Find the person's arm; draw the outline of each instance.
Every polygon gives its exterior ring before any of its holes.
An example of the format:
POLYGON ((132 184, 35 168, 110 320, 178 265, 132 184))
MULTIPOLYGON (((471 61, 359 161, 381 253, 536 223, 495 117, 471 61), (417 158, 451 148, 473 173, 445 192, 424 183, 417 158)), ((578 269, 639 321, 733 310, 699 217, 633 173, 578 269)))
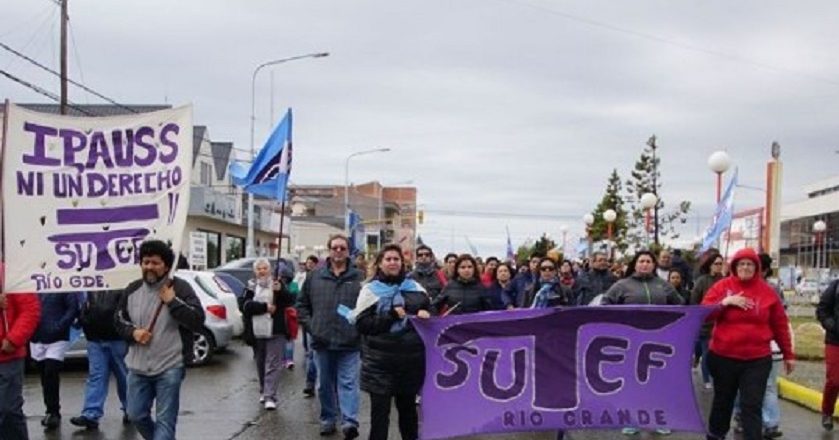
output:
POLYGON ((359 333, 363 335, 372 335, 388 333, 393 323, 400 319, 395 310, 393 308, 388 314, 381 314, 377 313, 377 303, 362 311, 356 318, 355 325, 359 333))
POLYGON ((815 314, 822 327, 828 332, 836 332, 835 299, 837 291, 837 285, 839 285, 839 280, 835 280, 821 293, 818 305, 817 305, 815 314))
POLYGON ((665 291, 667 300, 666 303, 669 305, 682 305, 684 304, 682 296, 679 293, 672 285, 665 281, 664 283, 665 287, 665 291))
POLYGON ((601 300, 601 305, 615 305, 623 303, 623 290, 622 286, 620 282, 617 282, 611 286, 603 296, 601 300))
POLYGON ((243 296, 243 302, 242 309, 243 313, 249 316, 255 316, 267 313, 267 304, 259 301, 254 301, 255 291, 247 288, 243 296))
POLYGON ((62 293, 63 297, 63 301, 65 309, 63 314, 55 324, 56 327, 62 331, 68 330, 78 316, 79 310, 79 302, 76 293, 62 293))
POLYGON ((114 323, 117 333, 125 340, 129 342, 136 342, 133 335, 135 330, 137 328, 132 321, 128 311, 128 300, 131 293, 136 289, 137 285, 132 283, 125 289, 121 295, 118 307, 114 317, 114 323))
POLYGON ((40 319, 41 313, 40 303, 36 294, 29 293, 23 294, 7 294, 6 300, 9 304, 14 303, 15 308, 18 312, 16 319, 8 324, 9 328, 6 338, 15 348, 23 346, 30 340, 37 328, 40 319))
POLYGON ((313 274, 315 272, 310 272, 306 277, 297 299, 295 306, 298 313, 298 320, 301 326, 308 331, 310 328, 310 322, 312 314, 311 295, 311 286, 313 274))
POLYGON ((175 297, 170 301, 168 301, 167 306, 171 316, 182 326, 194 332, 200 331, 204 326, 205 315, 199 299, 189 284, 176 278, 174 284, 171 288, 175 289, 175 297))
POLYGON ((691 292, 690 296, 689 305, 697 305, 701 304, 706 287, 705 277, 698 279, 691 292))

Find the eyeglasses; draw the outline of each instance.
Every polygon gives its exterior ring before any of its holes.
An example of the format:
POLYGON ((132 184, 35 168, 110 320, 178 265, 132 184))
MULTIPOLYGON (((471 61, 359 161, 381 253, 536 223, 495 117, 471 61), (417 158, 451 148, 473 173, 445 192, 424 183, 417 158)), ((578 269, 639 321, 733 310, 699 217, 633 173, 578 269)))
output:
POLYGON ((333 251, 339 252, 348 250, 347 249, 347 247, 343 246, 334 246, 330 248, 333 251))
POLYGON ((417 253, 417 257, 431 257, 431 253, 425 252, 419 252, 421 253, 417 253))
POLYGON ((540 269, 540 271, 545 272, 551 271, 555 271, 556 269, 556 267, 550 266, 541 266, 540 269))

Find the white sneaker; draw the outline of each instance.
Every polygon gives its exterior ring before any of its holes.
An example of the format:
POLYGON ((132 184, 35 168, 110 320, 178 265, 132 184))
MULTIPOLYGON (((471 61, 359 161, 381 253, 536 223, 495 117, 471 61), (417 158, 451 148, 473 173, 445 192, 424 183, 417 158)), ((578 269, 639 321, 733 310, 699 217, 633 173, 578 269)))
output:
POLYGON ((713 388, 713 384, 711 382, 708 382, 704 383, 704 389, 707 390, 712 390, 713 388))
POLYGON ((259 403, 261 404, 265 403, 265 398, 264 396, 260 396, 259 399, 259 403))
POLYGON ((276 402, 275 402, 272 400, 266 400, 264 404, 264 408, 267 410, 276 410, 277 406, 276 402))

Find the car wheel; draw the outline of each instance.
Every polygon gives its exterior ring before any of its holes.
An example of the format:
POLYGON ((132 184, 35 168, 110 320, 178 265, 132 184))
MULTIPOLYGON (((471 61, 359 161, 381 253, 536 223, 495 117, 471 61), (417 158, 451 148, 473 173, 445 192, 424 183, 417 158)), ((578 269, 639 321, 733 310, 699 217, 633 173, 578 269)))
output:
POLYGON ((212 335, 207 329, 202 329, 201 331, 193 333, 193 358, 190 365, 195 366, 199 366, 206 365, 212 358, 216 348, 216 344, 212 335))

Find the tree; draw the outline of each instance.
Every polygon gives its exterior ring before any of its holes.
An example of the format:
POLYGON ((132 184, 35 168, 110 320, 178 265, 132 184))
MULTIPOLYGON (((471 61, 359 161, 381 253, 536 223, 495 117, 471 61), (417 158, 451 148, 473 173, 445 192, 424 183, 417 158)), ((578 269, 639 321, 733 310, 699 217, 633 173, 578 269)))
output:
POLYGON ((616 169, 613 169, 608 181, 603 197, 592 213, 594 220, 590 232, 592 241, 598 241, 608 239, 608 224, 603 218, 603 214, 607 209, 612 209, 616 212, 617 216, 615 221, 612 225, 613 239, 623 251, 626 247, 624 239, 627 231, 627 212, 624 206, 625 204, 621 195, 622 189, 621 179, 616 169))
POLYGON ((557 247, 556 243, 545 234, 544 232, 541 237, 537 240, 535 242, 531 239, 526 240, 517 250, 516 255, 517 261, 525 261, 534 256, 544 257, 548 255, 548 251, 557 247))
MULTIPOLYGON (((657 147, 655 135, 653 135, 642 152, 631 173, 631 179, 626 180, 626 196, 625 201, 628 206, 627 233, 626 238, 627 243, 637 249, 647 247, 655 240, 649 237, 646 227, 646 211, 641 207, 640 199, 643 194, 649 192, 656 194, 659 199, 655 208, 658 213, 658 229, 659 241, 665 238, 675 239, 679 237, 676 226, 687 222, 687 214, 690 208, 690 201, 681 201, 676 209, 665 212, 665 202, 661 192, 662 182, 660 171, 660 158, 655 155, 657 147)), ((650 237, 655 233, 650 232, 650 237)), ((653 222, 651 228, 655 227, 653 222)), ((650 217, 654 217, 653 212, 650 217)))

